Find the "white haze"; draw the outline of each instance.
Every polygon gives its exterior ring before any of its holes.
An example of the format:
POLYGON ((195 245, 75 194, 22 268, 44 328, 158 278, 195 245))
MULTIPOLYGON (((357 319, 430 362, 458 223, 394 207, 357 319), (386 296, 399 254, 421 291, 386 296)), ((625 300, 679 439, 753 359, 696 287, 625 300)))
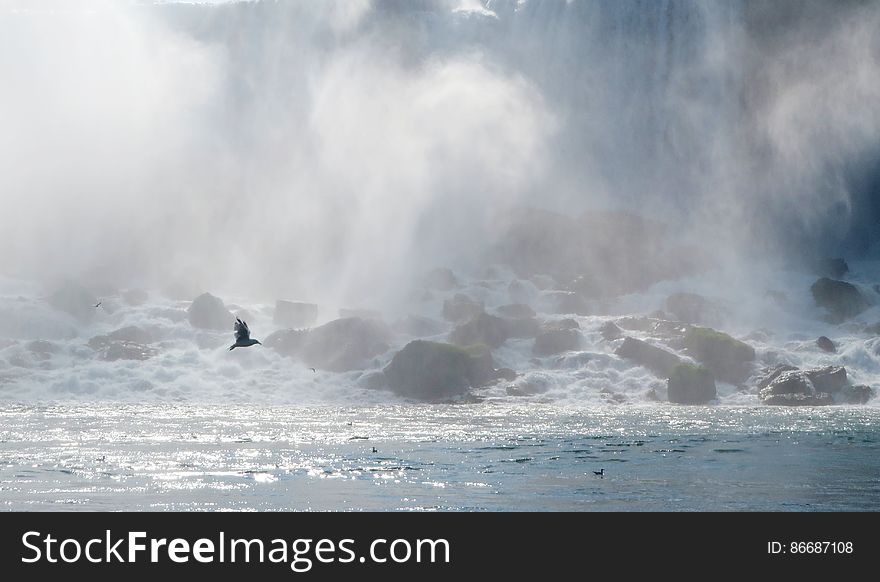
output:
MULTIPOLYGON (((206 290, 265 298, 300 298, 367 307, 395 304, 418 275, 433 266, 473 266, 491 237, 494 211, 520 203, 576 213, 591 208, 625 207, 661 216, 732 264, 755 246, 781 252, 791 242, 835 244, 846 238, 856 207, 847 174, 877 153, 880 134, 880 8, 875 2, 812 3, 807 15, 755 33, 748 1, 724 5, 680 2, 706 26, 699 39, 651 38, 658 47, 638 48, 638 33, 597 30, 598 2, 430 1, 403 3, 336 0, 332 2, 278 2, 271 18, 247 17, 225 24, 216 7, 201 7, 201 24, 178 25, 164 8, 128 2, 7 2, 0 5, 0 226, 7 242, 0 251, 0 274, 44 281, 65 277, 166 289, 189 297, 206 290), (555 31, 554 11, 565 11, 569 28, 555 31)), ((648 23, 671 3, 631 2, 619 14, 648 23)))

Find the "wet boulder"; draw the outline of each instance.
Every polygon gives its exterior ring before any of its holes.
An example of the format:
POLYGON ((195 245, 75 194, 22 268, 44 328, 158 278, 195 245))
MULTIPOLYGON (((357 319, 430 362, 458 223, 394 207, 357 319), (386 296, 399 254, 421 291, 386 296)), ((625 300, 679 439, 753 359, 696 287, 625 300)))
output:
POLYGON ((868 308, 870 304, 866 297, 851 283, 822 277, 811 286, 811 292, 816 304, 826 310, 834 321, 842 321, 857 316, 868 308))
POLYGON ((829 338, 825 336, 820 336, 816 342, 817 347, 826 352, 831 353, 836 353, 837 351, 836 347, 833 341, 829 338))
POLYGON ((375 320, 355 318, 345 318, 336 320, 310 330, 307 334, 299 356, 306 365, 320 369, 339 372, 363 369, 371 364, 370 360, 388 351, 391 332, 384 324, 375 320))
POLYGON ((822 277, 827 277, 833 279, 841 279, 850 271, 847 262, 842 258, 830 258, 826 257, 814 260, 811 266, 814 273, 822 277))
POLYGON ((542 357, 580 349, 581 345, 581 336, 578 330, 572 329, 545 330, 537 336, 532 350, 533 355, 542 357))
POLYGON ((451 343, 461 346, 466 346, 476 344, 484 344, 494 348, 501 346, 505 341, 511 337, 511 325, 509 321, 486 313, 480 313, 465 323, 458 325, 450 334, 449 339, 451 343))
POLYGON ((614 353, 619 357, 630 360, 649 369, 661 377, 668 378, 674 368, 683 362, 678 356, 666 350, 643 341, 627 336, 614 353))
POLYGON ((456 294, 452 299, 448 299, 444 301, 442 309, 442 317, 448 321, 457 322, 467 321, 480 314, 484 313, 485 310, 483 302, 476 301, 463 294, 456 294))
POLYGON ((834 403, 833 398, 827 393, 810 394, 792 393, 774 394, 763 398, 763 403, 767 405, 784 406, 826 406, 834 403))
POLYGON ((611 341, 619 339, 624 336, 624 331, 613 322, 609 321, 602 325, 599 331, 602 337, 606 341, 611 341))
POLYGON ((815 392, 825 392, 834 394, 839 391, 848 384, 847 372, 845 368, 840 366, 829 366, 821 368, 816 368, 805 371, 805 375, 810 380, 815 392))
POLYGON ((843 404, 865 404, 876 396, 876 391, 868 385, 857 385, 855 386, 846 386, 841 389, 839 393, 835 395, 835 400, 843 404))
POLYGON ((864 392, 856 390, 849 386, 845 368, 833 366, 806 370, 786 370, 779 373, 769 382, 765 382, 759 392, 759 396, 764 404, 790 406, 812 406, 832 404, 836 400, 847 401, 851 397, 857 401, 864 392))
POLYGON ((726 382, 737 383, 748 377, 751 370, 751 364, 756 356, 754 348, 747 344, 735 339, 729 335, 710 328, 696 327, 690 327, 685 333, 682 343, 690 355, 713 371, 717 379, 726 382))
POLYGON ((786 364, 782 364, 772 367, 764 368, 758 378, 757 386, 759 391, 765 389, 778 378, 783 372, 796 371, 799 369, 794 366, 786 364))
POLYGON ((289 357, 298 357, 301 352, 309 334, 308 330, 287 329, 285 330, 279 330, 268 335, 262 342, 264 347, 272 349, 282 355, 289 357))
POLYGON ((234 325, 235 319, 233 315, 225 306, 222 300, 209 293, 205 293, 195 298, 187 311, 188 319, 192 327, 205 330, 224 331, 232 332, 234 325))
POLYGON ((471 387, 482 385, 495 374, 490 354, 485 347, 465 348, 443 343, 415 340, 398 352, 384 370, 388 385, 392 392, 400 396, 426 401, 436 401, 466 394, 471 387))
POLYGON ((318 317, 318 306, 312 303, 296 302, 281 300, 277 300, 276 303, 273 318, 273 323, 280 326, 293 329, 298 328, 305 328, 313 326, 316 322, 318 317))
POLYGON ((715 399, 717 395, 715 380, 712 371, 703 366, 684 363, 680 363, 671 370, 668 380, 668 397, 670 402, 682 404, 705 404, 715 399))

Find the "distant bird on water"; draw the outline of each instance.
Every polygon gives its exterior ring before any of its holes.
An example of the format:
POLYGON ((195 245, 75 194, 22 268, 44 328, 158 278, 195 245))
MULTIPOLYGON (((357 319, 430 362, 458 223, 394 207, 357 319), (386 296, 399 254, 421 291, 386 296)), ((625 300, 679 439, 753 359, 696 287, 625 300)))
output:
POLYGON ((260 341, 250 338, 250 331, 246 323, 239 318, 236 318, 236 322, 234 328, 235 343, 227 349, 230 351, 238 347, 249 347, 257 344, 262 345, 260 341))
POLYGON ((377 447, 372 447, 372 453, 376 453, 379 451, 375 448, 377 447))
POLYGON ((593 473, 597 476, 604 477, 605 473, 605 469, 603 468, 599 471, 593 471, 593 473))

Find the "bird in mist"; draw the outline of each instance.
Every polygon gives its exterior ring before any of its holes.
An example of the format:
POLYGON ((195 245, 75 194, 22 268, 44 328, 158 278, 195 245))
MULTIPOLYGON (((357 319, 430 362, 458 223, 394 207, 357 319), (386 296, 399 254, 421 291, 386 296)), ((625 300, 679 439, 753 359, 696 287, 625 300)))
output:
POLYGON ((316 368, 312 367, 310 367, 309 370, 311 370, 311 371, 316 373, 316 368))
POLYGON ((93 307, 96 309, 102 306, 102 301, 98 301, 93 307))
POLYGON ((234 326, 234 331, 235 343, 227 349, 230 351, 238 347, 249 347, 257 344, 262 345, 260 341, 250 338, 250 331, 246 323, 239 318, 236 318, 236 322, 234 326))
POLYGON ((604 478, 605 473, 605 469, 603 468, 599 471, 593 471, 593 473, 597 476, 603 477, 604 478))

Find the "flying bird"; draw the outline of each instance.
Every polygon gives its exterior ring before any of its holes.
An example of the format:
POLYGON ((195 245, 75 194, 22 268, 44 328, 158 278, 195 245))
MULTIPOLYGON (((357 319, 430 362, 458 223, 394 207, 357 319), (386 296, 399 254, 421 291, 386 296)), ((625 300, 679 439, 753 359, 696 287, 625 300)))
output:
POLYGON ((316 368, 312 367, 308 368, 313 372, 317 373, 315 372, 317 371, 316 368))
POLYGON ((102 301, 98 301, 93 307, 97 309, 99 307, 102 305, 102 301))
POLYGON ((262 345, 260 341, 250 338, 250 331, 246 323, 239 318, 236 318, 236 322, 234 326, 234 331, 235 343, 227 349, 230 351, 238 347, 249 347, 257 344, 262 345))

